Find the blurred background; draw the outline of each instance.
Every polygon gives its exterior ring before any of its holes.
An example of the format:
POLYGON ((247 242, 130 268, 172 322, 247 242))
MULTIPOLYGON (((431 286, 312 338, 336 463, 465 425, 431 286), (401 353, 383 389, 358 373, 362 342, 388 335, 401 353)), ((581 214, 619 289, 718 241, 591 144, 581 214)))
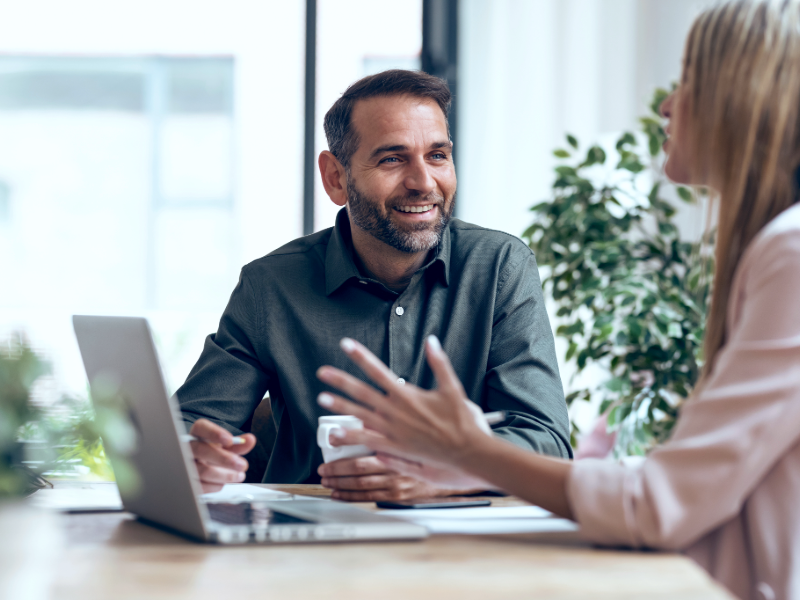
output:
MULTIPOLYGON (((151 320, 171 392, 181 384, 200 353, 204 337, 214 330, 242 266, 294 238, 332 225, 336 208, 325 196, 316 171, 316 155, 326 147, 321 118, 335 99, 357 78, 390 68, 422 69, 448 79, 455 94, 453 130, 458 178, 457 217, 519 237, 532 220, 528 208, 549 196, 556 159, 552 153, 569 131, 584 143, 601 142, 635 126, 655 88, 678 80, 683 41, 693 17, 710 0, 402 0, 392 3, 368 0, 28 0, 0 4, 0 340, 13 331, 24 331, 33 347, 53 362, 49 386, 56 391, 86 395, 85 375, 71 328, 71 314, 143 315, 151 320)), ((698 234, 699 215, 691 207, 679 214, 679 226, 689 237, 698 234)))

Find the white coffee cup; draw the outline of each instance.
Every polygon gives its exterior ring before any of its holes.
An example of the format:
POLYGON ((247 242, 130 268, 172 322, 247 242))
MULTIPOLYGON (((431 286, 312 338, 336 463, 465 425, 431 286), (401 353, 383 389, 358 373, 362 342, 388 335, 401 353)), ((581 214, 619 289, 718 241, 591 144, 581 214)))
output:
POLYGON ((363 429, 363 422, 356 417, 345 415, 336 415, 334 416, 325 416, 319 417, 319 422, 317 434, 317 442, 322 451, 324 462, 326 463, 346 458, 353 458, 372 455, 375 453, 365 445, 350 445, 333 447, 330 442, 330 435, 335 430, 359 430, 363 429))

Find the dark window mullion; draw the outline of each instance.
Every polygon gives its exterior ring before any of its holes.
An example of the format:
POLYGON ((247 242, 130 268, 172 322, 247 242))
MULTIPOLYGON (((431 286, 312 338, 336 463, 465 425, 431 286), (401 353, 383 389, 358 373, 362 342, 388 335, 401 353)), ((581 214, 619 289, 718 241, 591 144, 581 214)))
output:
MULTIPOLYGON (((421 69, 425 72, 443 79, 447 82, 452 94, 452 100, 449 122, 451 139, 455 143, 457 138, 458 96, 457 74, 458 70, 458 0, 423 0, 421 69)), ((454 151, 454 162, 458 165, 458 147, 454 151)), ((456 214, 459 206, 456 205, 456 214)))
POLYGON ((303 217, 303 234, 308 235, 314 232, 315 178, 316 177, 315 144, 316 96, 316 52, 317 4, 316 0, 306 0, 306 40, 305 75, 304 158, 303 217))

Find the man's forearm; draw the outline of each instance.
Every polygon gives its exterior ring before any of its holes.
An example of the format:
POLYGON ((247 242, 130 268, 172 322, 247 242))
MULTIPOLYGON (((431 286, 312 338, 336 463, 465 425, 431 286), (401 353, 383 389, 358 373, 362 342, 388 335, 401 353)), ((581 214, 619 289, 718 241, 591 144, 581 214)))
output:
POLYGON ((522 449, 544 455, 567 459, 572 458, 572 449, 568 442, 556 433, 546 429, 538 423, 529 427, 497 427, 492 432, 498 437, 522 449))
POLYGON ((201 419, 205 419, 223 428, 235 436, 242 435, 244 431, 226 422, 214 417, 200 414, 194 411, 181 411, 181 417, 187 432, 191 429, 195 422, 201 419))

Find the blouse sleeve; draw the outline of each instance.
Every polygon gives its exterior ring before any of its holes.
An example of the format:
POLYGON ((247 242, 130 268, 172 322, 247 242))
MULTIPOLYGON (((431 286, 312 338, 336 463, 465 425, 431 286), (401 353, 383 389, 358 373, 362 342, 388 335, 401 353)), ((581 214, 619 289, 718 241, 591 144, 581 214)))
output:
POLYGON ((739 513, 745 500, 774 465, 800 438, 800 246, 800 231, 794 229, 760 240, 745 264, 733 294, 744 295, 734 333, 719 354, 713 373, 702 390, 683 406, 671 440, 653 452, 636 467, 595 459, 575 461, 567 486, 568 501, 585 537, 601 544, 682 549, 739 513))

